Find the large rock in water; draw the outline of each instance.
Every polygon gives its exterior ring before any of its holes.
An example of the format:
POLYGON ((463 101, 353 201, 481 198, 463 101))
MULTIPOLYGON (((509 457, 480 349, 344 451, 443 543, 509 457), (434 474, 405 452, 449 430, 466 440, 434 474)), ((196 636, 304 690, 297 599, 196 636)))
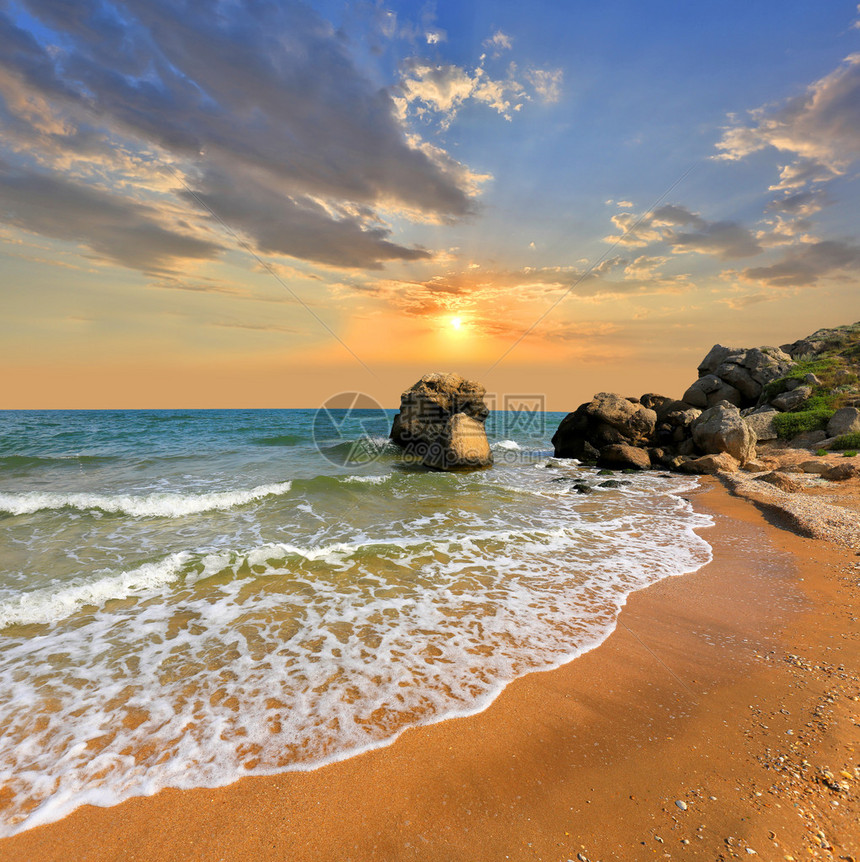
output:
POLYGON ((484 425, 489 410, 484 403, 485 387, 474 381, 469 381, 456 374, 433 373, 426 375, 401 395, 400 412, 394 416, 390 438, 410 455, 419 457, 426 466, 441 470, 473 469, 492 466, 493 460, 484 425))
POLYGON ((744 420, 737 407, 724 401, 704 411, 691 425, 694 444, 705 454, 717 454, 725 451, 742 464, 755 457, 755 433, 744 420))
POLYGON ((654 433, 657 416, 655 411, 614 393, 601 392, 595 395, 592 401, 583 404, 563 419, 552 439, 555 456, 588 460, 595 460, 605 447, 613 445, 624 445, 638 447, 649 442, 654 433))

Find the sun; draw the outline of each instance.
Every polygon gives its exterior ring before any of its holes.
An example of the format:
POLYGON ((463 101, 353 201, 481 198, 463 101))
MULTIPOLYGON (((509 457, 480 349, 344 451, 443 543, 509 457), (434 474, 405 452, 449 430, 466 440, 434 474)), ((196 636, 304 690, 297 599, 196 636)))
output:
POLYGON ((459 317, 453 317, 450 322, 452 327, 455 329, 459 329, 462 324, 462 319, 459 317))

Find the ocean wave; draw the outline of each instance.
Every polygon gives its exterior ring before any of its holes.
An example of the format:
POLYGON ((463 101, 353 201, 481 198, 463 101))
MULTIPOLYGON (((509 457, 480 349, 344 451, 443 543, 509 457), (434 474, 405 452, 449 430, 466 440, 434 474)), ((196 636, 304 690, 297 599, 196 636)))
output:
POLYGON ((0 511, 16 515, 31 514, 39 511, 58 510, 71 508, 85 511, 96 510, 114 514, 125 514, 137 517, 181 517, 216 510, 224 510, 247 504, 266 497, 280 495, 289 491, 292 485, 290 481, 263 485, 247 490, 185 494, 164 492, 145 495, 113 495, 86 493, 63 494, 46 492, 0 493, 0 511))
POLYGON ((42 456, 12 455, 0 457, 0 470, 16 470, 56 466, 67 467, 75 467, 85 464, 98 464, 115 462, 120 460, 120 456, 102 455, 73 455, 42 456))
POLYGON ((267 446, 294 446, 306 441, 306 438, 296 434, 281 434, 265 437, 252 438, 250 442, 256 445, 267 446))
POLYGON ((507 440, 496 441, 491 445, 491 449, 496 450, 502 450, 519 451, 523 448, 515 441, 505 439, 507 440))
POLYGON ((30 592, 23 593, 0 603, 0 629, 15 625, 43 624, 56 622, 69 616, 81 608, 89 605, 100 607, 110 600, 124 599, 138 592, 160 588, 176 579, 186 564, 193 558, 188 552, 179 552, 170 555, 161 561, 146 563, 132 570, 109 574, 94 581, 80 581, 58 588, 53 586, 30 592))

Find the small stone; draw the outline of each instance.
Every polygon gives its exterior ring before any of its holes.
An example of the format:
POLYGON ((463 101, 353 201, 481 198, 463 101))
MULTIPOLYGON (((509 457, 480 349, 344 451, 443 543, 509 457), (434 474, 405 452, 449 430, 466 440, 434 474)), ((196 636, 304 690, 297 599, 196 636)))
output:
POLYGON ((676 800, 675 805, 680 809, 685 811, 688 807, 685 801, 681 800, 676 800))
POLYGON ((663 839, 659 836, 655 836, 655 840, 659 843, 664 843, 663 839))
POLYGON ((714 801, 718 800, 717 799, 717 797, 712 795, 713 796, 709 796, 709 800, 714 801))
POLYGON ((748 848, 745 848, 747 854, 752 855, 757 855, 755 850, 751 848, 747 847, 748 848))

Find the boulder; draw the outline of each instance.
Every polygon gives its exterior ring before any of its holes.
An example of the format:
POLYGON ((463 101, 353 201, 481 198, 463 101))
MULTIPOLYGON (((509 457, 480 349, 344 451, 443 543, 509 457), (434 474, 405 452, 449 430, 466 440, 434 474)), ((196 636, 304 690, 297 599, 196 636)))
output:
POLYGON ((781 345, 781 350, 791 356, 792 359, 798 360, 814 356, 827 349, 827 343, 819 340, 806 339, 802 339, 792 343, 781 345))
POLYGON ((756 459, 750 459, 744 463, 743 467, 744 471, 755 473, 766 472, 770 469, 764 462, 756 459))
POLYGON ((726 452, 711 454, 685 461, 678 466, 680 472, 704 475, 712 475, 722 472, 737 472, 739 468, 739 462, 726 452))
POLYGON ((738 363, 727 361, 720 365, 715 373, 720 379, 736 388, 747 402, 755 402, 762 393, 762 385, 753 378, 749 369, 738 363))
POLYGON ((673 399, 667 396, 664 396, 653 393, 647 393, 642 395, 639 401, 645 408, 654 410, 659 414, 661 408, 665 405, 673 402, 673 399))
POLYGON ((803 472, 807 474, 824 474, 831 466, 827 461, 813 460, 803 462, 799 465, 803 472))
POLYGON ((777 439, 778 435, 774 419, 780 413, 776 409, 769 407, 759 408, 743 416, 744 420, 753 431, 755 433, 757 441, 765 441, 777 439))
POLYGON ((597 466, 613 468, 628 468, 646 470, 651 467, 651 461, 648 452, 644 449, 624 444, 612 444, 601 448, 597 466))
POLYGON ((822 430, 816 430, 802 433, 791 439, 791 446, 796 449, 819 449, 821 443, 826 440, 826 433, 822 430))
POLYGON ((791 356, 778 347, 761 347, 745 351, 741 364, 749 373, 752 379, 762 387, 771 382, 784 376, 795 364, 791 356))
POLYGON ((555 456, 593 461, 604 447, 615 444, 634 446, 647 443, 654 433, 656 418, 655 411, 613 393, 596 394, 591 401, 583 404, 563 419, 552 438, 555 456))
POLYGON ((770 403, 779 410, 784 411, 791 411, 799 407, 811 397, 813 391, 811 386, 805 385, 801 385, 789 391, 784 392, 772 399, 770 403))
POLYGON ((754 431, 747 425, 736 406, 726 402, 721 402, 702 413, 692 424, 692 435, 695 445, 706 454, 716 454, 727 452, 742 464, 755 457, 755 447, 756 439, 754 431))
POLYGON ((656 421, 656 412, 640 404, 612 393, 603 393, 596 394, 586 408, 586 413, 594 420, 601 424, 609 426, 631 441, 644 441, 653 433, 656 421))
POLYGON ((860 469, 852 463, 845 463, 831 467, 825 472, 821 474, 822 478, 831 481, 845 481, 860 476, 860 469))
POLYGON ((760 474, 755 477, 756 480, 765 482, 787 493, 795 493, 802 490, 803 485, 781 472, 768 472, 770 473, 760 474))
POLYGON ((420 458, 426 466, 442 470, 472 469, 490 466, 493 461, 484 426, 489 411, 483 400, 485 389, 480 383, 466 380, 459 375, 435 373, 426 375, 401 395, 400 411, 394 418, 390 438, 409 454, 420 458))
POLYGON ((684 394, 682 400, 694 407, 706 409, 721 401, 726 401, 737 406, 741 406, 742 400, 740 392, 733 386, 723 381, 715 375, 711 374, 700 378, 690 386, 684 394))
POLYGON ((860 432, 860 410, 855 407, 846 407, 836 411, 827 424, 827 437, 836 437, 853 433, 860 432))
POLYGON ((715 344, 701 362, 698 367, 698 373, 700 378, 708 375, 714 374, 719 366, 725 362, 729 355, 738 352, 719 344, 715 344))

